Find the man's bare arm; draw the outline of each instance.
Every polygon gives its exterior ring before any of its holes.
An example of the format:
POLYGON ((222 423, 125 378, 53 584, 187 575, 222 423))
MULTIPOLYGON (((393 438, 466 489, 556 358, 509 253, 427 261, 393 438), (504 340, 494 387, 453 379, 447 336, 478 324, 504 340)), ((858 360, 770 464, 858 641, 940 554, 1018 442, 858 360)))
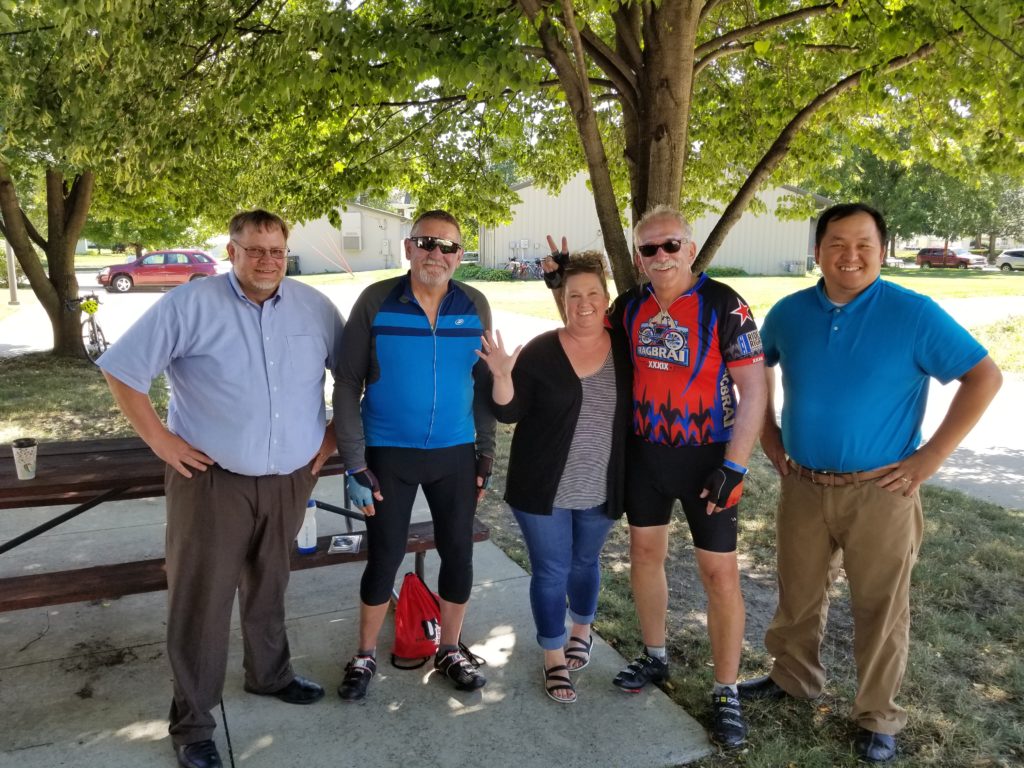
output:
POLYGON ((787 475, 789 471, 787 456, 782 439, 781 430, 776 420, 776 409, 774 401, 775 383, 775 369, 766 365, 764 369, 766 384, 766 405, 761 435, 761 448, 781 476, 787 475))
POLYGON ((104 375, 116 402, 125 416, 139 435, 154 453, 186 478, 192 477, 188 467, 203 471, 215 461, 169 431, 164 425, 155 411, 149 396, 136 390, 105 371, 104 375))
POLYGON ((916 451, 901 462, 890 472, 879 479, 878 484, 888 490, 909 495, 934 474, 976 424, 999 390, 1002 383, 1002 373, 991 357, 986 356, 959 379, 960 384, 941 423, 931 438, 916 451))
MULTIPOLYGON (((762 429, 767 396, 763 362, 731 367, 729 372, 736 384, 739 396, 731 439, 726 449, 724 460, 741 468, 747 466, 752 449, 762 429)), ((726 503, 722 501, 723 492, 717 495, 705 485, 705 489, 701 494, 701 498, 708 498, 707 507, 708 514, 718 513, 727 507, 728 501, 732 501, 732 495, 726 503)))

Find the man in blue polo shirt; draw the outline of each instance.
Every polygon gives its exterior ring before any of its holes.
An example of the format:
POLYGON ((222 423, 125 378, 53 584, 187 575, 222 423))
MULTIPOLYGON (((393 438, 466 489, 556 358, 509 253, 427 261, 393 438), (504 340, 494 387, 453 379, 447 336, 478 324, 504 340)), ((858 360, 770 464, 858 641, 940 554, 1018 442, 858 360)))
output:
POLYGON ((120 408, 143 440, 166 463, 165 486, 167 505, 166 554, 168 589, 167 651, 174 679, 169 730, 179 763, 187 768, 219 768, 222 764, 212 736, 216 724, 210 711, 221 698, 226 668, 232 608, 237 590, 244 647, 245 691, 295 704, 309 704, 323 697, 323 688, 293 672, 286 633, 284 597, 290 573, 289 556, 320 468, 336 447, 333 428, 325 422, 325 369, 337 369, 343 326, 341 315, 321 292, 285 277, 288 227, 279 216, 256 210, 235 215, 229 224, 231 272, 175 288, 157 302, 98 361, 120 408), (152 380, 166 370, 171 396, 166 427, 159 419, 148 396, 152 380))
MULTIPOLYGON (((840 551, 850 588, 858 685, 851 718, 860 726, 855 745, 861 760, 883 763, 896 755, 895 735, 905 726, 906 712, 895 703, 908 657, 910 576, 922 539, 923 517, 918 487, 935 472, 982 415, 1001 385, 1001 373, 983 347, 929 298, 880 279, 888 233, 882 215, 864 204, 843 204, 824 210, 817 223, 815 257, 824 275, 817 285, 784 298, 767 314, 761 333, 767 366, 781 365, 784 401, 780 431, 770 397, 761 439, 764 451, 783 478, 777 520, 778 609, 764 641, 775 660, 769 675, 739 685, 741 699, 814 698, 822 692, 826 674, 818 656, 828 610, 827 592, 840 551), (930 378, 946 383, 957 379, 960 385, 938 430, 923 446, 919 443, 930 378)), ((769 369, 769 389, 774 385, 774 373, 769 369)))

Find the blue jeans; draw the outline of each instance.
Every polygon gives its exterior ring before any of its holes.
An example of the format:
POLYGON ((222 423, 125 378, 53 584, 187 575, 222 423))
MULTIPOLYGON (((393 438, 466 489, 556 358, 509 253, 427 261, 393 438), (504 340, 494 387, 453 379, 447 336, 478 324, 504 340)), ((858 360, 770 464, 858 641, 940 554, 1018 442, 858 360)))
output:
POLYGON ((592 624, 596 613, 600 580, 599 556, 614 521, 604 515, 605 505, 576 511, 555 506, 550 516, 527 513, 511 508, 522 531, 528 551, 532 569, 530 588, 531 606, 537 629, 537 641, 544 650, 554 650, 564 646, 567 636, 565 627, 566 601, 568 597, 569 614, 575 623, 592 624))

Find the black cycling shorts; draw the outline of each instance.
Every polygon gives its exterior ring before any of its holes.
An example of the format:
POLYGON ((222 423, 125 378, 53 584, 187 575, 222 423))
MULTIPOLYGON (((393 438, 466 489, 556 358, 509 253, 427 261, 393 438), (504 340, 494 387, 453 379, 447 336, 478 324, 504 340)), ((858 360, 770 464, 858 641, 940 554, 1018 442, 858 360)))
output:
POLYGON ((699 549, 714 552, 732 552, 736 550, 738 504, 708 516, 706 499, 699 498, 706 478, 723 463, 726 443, 674 447, 650 443, 634 435, 630 437, 627 453, 626 514, 629 525, 637 527, 668 525, 675 500, 680 501, 686 516, 694 546, 699 549))
POLYGON ((398 570, 404 558, 412 510, 418 490, 421 486, 432 516, 436 548, 441 560, 437 592, 443 600, 460 604, 468 601, 473 581, 472 557, 473 545, 472 535, 477 493, 475 448, 472 443, 447 448, 417 449, 390 447, 367 447, 365 455, 368 466, 378 478, 384 501, 374 501, 376 514, 366 519, 368 559, 361 581, 360 594, 362 602, 368 605, 379 605, 389 601, 398 570))

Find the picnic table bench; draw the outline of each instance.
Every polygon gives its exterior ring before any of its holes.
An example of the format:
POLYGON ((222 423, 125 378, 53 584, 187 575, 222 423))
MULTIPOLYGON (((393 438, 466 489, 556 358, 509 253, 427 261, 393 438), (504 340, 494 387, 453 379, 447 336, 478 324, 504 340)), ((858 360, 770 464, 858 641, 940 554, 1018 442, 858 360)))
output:
MULTIPOLYGON (((1 555, 106 501, 164 496, 164 464, 140 438, 116 438, 84 441, 39 443, 37 473, 34 480, 18 480, 9 446, 0 446, 0 510, 74 504, 73 508, 0 545, 1 555)), ((164 557, 138 561, 0 578, 0 612, 107 598, 167 589, 164 557)), ((292 571, 367 559, 365 546, 354 552, 327 552, 333 535, 319 536, 316 553, 301 555, 294 551, 291 558, 292 571)), ((437 548, 431 521, 411 524, 405 552, 416 554, 416 570, 422 577, 425 552, 437 548)), ((360 513, 317 500, 318 508, 344 515, 350 532, 353 519, 362 519, 360 513)), ((320 476, 339 475, 345 469, 336 455, 323 466, 320 476)), ((489 539, 489 528, 474 518, 473 542, 489 539)))

